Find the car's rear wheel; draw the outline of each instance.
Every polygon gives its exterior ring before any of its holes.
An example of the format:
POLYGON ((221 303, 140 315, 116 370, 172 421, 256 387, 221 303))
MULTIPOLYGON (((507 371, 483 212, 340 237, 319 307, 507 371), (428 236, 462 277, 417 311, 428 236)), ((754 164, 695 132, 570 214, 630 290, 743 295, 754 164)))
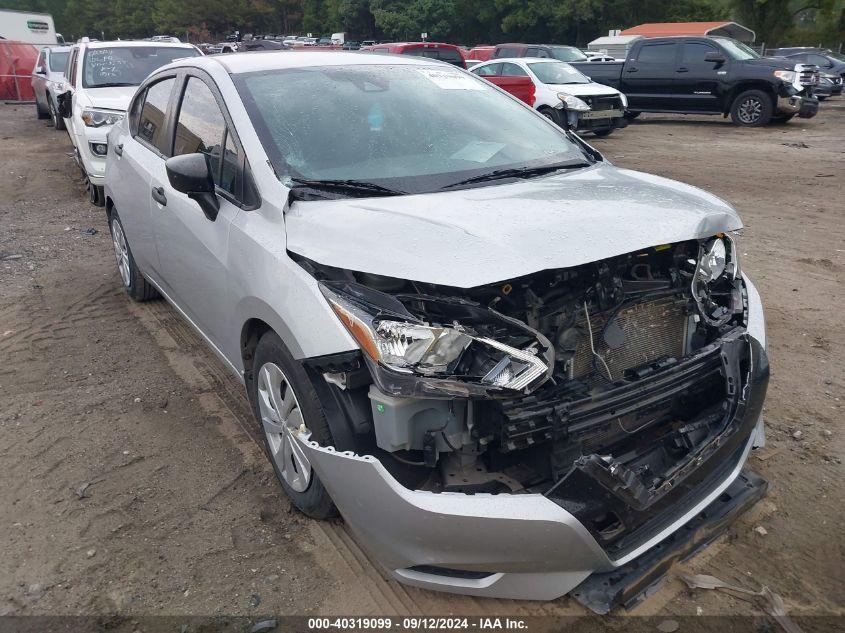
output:
POLYGON ((757 127, 766 125, 770 122, 773 112, 773 106, 772 97, 761 90, 748 90, 737 96, 732 105, 731 110, 731 118, 734 124, 749 127, 757 127))
POLYGON ((118 271, 125 290, 134 301, 142 302, 154 299, 160 296, 158 292, 143 276, 138 268, 133 256, 121 222, 117 212, 113 209, 109 216, 109 224, 118 271))
POLYGON ((250 394, 255 415, 262 427, 266 452, 282 487, 294 505, 307 515, 321 520, 337 514, 336 507, 309 461, 307 455, 296 436, 303 424, 311 434, 312 439, 325 446, 333 443, 326 418, 315 391, 303 367, 291 355, 278 335, 271 331, 262 335, 255 352, 250 394))
POLYGON ((64 120, 57 112, 52 99, 48 94, 48 107, 49 115, 52 121, 52 124, 56 130, 66 130, 64 120))

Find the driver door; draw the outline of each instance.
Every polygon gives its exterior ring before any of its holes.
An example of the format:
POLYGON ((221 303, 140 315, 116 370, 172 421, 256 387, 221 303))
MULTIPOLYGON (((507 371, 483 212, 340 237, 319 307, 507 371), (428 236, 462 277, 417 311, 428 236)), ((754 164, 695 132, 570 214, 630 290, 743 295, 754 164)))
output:
POLYGON ((170 185, 165 169, 152 174, 148 195, 155 228, 155 238, 165 292, 216 347, 226 338, 231 306, 228 302, 228 241, 231 224, 242 208, 244 155, 228 116, 224 112, 223 101, 210 78, 187 73, 172 124, 175 131, 172 156, 195 153, 204 154, 213 174, 220 213, 213 219, 209 219, 197 203, 170 185))

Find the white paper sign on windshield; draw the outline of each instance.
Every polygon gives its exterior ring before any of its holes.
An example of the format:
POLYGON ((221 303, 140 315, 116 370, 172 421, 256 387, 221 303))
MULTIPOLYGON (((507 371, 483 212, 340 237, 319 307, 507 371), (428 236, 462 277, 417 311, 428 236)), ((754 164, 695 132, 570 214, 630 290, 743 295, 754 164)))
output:
POLYGON ((422 68, 418 68, 417 71, 442 89, 457 90, 484 90, 484 86, 479 80, 458 71, 449 69, 422 68))

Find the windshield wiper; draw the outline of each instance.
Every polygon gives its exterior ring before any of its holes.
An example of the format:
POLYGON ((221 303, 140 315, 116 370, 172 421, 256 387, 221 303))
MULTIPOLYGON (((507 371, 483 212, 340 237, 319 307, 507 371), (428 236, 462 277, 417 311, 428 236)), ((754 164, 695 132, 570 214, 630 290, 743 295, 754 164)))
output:
POLYGON ((107 83, 97 84, 89 87, 92 88, 100 88, 121 87, 131 87, 136 86, 139 84, 128 82, 130 83, 124 82, 113 82, 111 83, 107 83))
POLYGON ((289 178, 294 185, 293 189, 300 188, 323 189, 340 193, 354 193, 377 196, 383 196, 406 195, 406 192, 392 189, 374 183, 349 179, 337 180, 329 180, 309 179, 294 177, 289 178))
POLYGON ((476 176, 444 186, 443 189, 470 184, 512 178, 530 178, 550 173, 555 171, 567 169, 575 169, 590 166, 590 162, 580 162, 576 163, 565 163, 535 167, 526 167, 503 169, 497 170, 476 176))

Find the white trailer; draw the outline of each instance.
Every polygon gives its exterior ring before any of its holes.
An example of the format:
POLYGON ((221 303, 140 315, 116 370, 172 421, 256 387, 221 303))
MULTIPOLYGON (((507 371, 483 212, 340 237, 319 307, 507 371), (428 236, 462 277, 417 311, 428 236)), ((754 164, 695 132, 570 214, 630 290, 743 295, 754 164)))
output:
POLYGON ((51 14, 20 11, 5 9, 0 9, 0 39, 15 41, 39 45, 55 45, 62 42, 57 37, 53 19, 51 14))

